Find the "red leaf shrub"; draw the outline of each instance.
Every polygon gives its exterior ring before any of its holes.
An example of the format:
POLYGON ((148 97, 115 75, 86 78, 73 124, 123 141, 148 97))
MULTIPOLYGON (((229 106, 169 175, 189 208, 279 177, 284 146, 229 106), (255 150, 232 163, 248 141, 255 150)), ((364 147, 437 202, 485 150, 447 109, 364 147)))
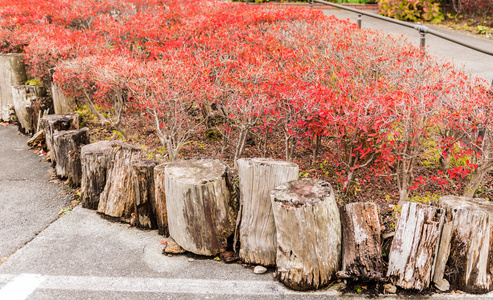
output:
MULTIPOLYGON (((197 130, 221 132, 223 151, 235 140, 234 160, 241 157, 249 139, 256 139, 266 153, 272 139, 283 139, 285 151, 274 155, 294 161, 307 148, 313 147, 314 163, 323 143, 325 164, 339 176, 340 190, 350 197, 356 186, 376 175, 392 176, 397 182, 401 200, 405 200, 422 185, 432 182, 443 184, 457 176, 478 173, 479 181, 491 167, 491 123, 489 119, 492 100, 486 82, 472 79, 449 64, 425 55, 401 38, 367 30, 359 30, 352 24, 325 16, 320 12, 307 9, 250 6, 206 0, 193 1, 123 0, 57 0, 40 3, 30 0, 0 0, 0 43, 3 51, 23 52, 32 76, 40 78, 48 85, 54 80, 67 92, 89 107, 102 122, 123 133, 120 115, 130 112, 153 124, 158 138, 167 151, 170 160, 179 158, 180 150, 197 130), (428 178, 415 175, 416 169, 422 168, 423 156, 436 156, 435 172, 428 178)), ((475 190, 475 182, 468 189, 475 190)))
POLYGON ((493 12, 493 0, 445 0, 444 3, 452 6, 452 7, 457 14, 463 14, 476 17, 477 16, 483 16, 490 17, 493 12))

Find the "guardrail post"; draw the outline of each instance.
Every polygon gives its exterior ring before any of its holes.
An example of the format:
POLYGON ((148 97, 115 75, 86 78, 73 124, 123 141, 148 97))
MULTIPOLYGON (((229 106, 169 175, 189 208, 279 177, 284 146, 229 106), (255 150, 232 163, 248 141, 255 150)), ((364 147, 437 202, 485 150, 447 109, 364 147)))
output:
MULTIPOLYGON (((358 14, 357 23, 359 28, 361 29, 362 25, 362 15, 360 14, 358 14)), ((314 0, 310 0, 312 1, 314 0)))
POLYGON ((413 27, 419 32, 421 36, 420 39, 420 43, 421 49, 424 53, 425 49, 426 42, 425 38, 426 34, 427 33, 429 29, 427 26, 421 25, 417 25, 413 27))

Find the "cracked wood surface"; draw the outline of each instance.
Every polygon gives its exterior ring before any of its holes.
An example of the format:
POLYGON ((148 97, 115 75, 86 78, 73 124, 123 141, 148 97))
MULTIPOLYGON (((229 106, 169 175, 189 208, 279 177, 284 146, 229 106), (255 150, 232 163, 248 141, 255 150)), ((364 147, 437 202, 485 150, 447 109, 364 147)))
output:
POLYGON ((296 164, 284 161, 269 159, 253 158, 255 159, 239 159, 237 162, 240 181, 240 210, 239 239, 241 246, 239 253, 241 259, 247 263, 269 266, 275 265, 277 243, 276 232, 272 210, 272 205, 270 199, 270 191, 279 185, 286 182, 298 179, 299 168, 296 164))
POLYGON ((335 279, 335 275, 340 266, 341 250, 341 224, 339 211, 333 190, 329 183, 316 179, 302 179, 282 184, 271 191, 271 200, 276 229, 277 244, 276 259, 276 275, 280 282, 295 290, 304 290, 317 289, 328 285, 330 281, 335 279))

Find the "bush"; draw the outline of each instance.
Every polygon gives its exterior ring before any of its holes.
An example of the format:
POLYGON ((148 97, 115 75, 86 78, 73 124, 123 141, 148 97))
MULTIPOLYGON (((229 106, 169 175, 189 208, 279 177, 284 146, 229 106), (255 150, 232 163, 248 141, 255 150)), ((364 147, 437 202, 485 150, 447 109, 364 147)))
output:
POLYGON ((443 15, 440 9, 439 1, 435 0, 381 0, 379 3, 380 9, 379 13, 384 16, 385 16, 405 21, 411 21, 415 22, 423 20, 430 22, 439 22, 443 19, 443 15))
MULTIPOLYGON (((5 51, 22 50, 31 75, 46 81, 55 81, 63 91, 75 97, 106 125, 118 130, 122 115, 130 113, 141 123, 152 124, 153 131, 172 159, 180 158, 180 150, 201 127, 202 132, 217 131, 224 149, 235 141, 234 159, 241 157, 248 139, 256 139, 255 143, 278 151, 269 155, 293 160, 321 140, 325 143, 324 159, 346 194, 376 175, 392 176, 396 180, 402 201, 429 180, 413 174, 430 145, 436 145, 440 159, 450 166, 447 171, 432 173, 431 181, 446 184, 445 176, 465 177, 471 172, 477 180, 469 187, 472 191, 493 162, 490 155, 493 139, 493 123, 490 118, 493 107, 493 96, 488 93, 489 83, 472 79, 449 64, 428 56, 402 38, 368 30, 359 30, 356 25, 323 15, 320 11, 294 7, 281 8, 206 0, 189 1, 161 0, 58 0, 39 2, 45 6, 30 6, 31 0, 0 0, 0 43, 5 51), (466 167, 453 164, 465 157, 466 167)), ((427 5, 422 10, 431 11, 427 5)))
POLYGON ((447 6, 452 7, 456 14, 462 14, 474 17, 486 17, 491 16, 493 12, 493 1, 489 0, 442 0, 442 4, 447 6))

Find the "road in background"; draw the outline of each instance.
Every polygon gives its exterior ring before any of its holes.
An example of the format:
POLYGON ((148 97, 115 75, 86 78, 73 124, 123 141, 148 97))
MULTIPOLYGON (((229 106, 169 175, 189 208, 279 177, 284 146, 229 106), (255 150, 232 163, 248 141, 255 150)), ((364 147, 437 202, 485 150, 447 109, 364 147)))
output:
MULTIPOLYGON (((491 84, 493 80, 493 57, 440 38, 427 33, 426 38, 427 52, 440 58, 445 58, 451 61, 457 66, 478 77, 485 79, 491 84)), ((395 35, 402 35, 408 38, 410 42, 419 45, 420 41, 420 33, 416 30, 367 16, 362 16, 362 28, 376 30, 395 35)), ((454 31, 433 26, 428 26, 435 30, 484 49, 493 49, 493 41, 454 31)), ((325 15, 332 15, 340 19, 349 19, 352 23, 357 23, 357 14, 347 11, 336 9, 327 9, 323 11, 325 15)))

